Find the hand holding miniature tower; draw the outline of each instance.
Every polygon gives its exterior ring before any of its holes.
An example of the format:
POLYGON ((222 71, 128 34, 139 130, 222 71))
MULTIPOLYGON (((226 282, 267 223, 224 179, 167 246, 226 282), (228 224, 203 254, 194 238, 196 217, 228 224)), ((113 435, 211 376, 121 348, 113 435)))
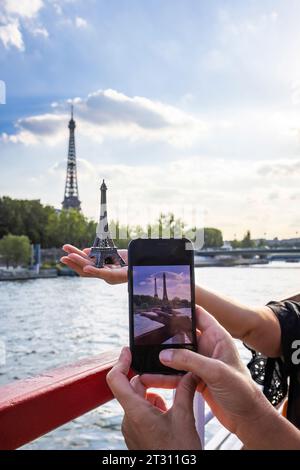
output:
POLYGON ((118 264, 121 266, 125 266, 126 263, 118 253, 117 249, 114 244, 109 231, 107 215, 106 196, 107 187, 103 179, 102 184, 100 188, 101 193, 100 214, 99 222, 97 227, 95 240, 90 252, 89 257, 94 259, 95 265, 96 267, 100 268, 107 264, 118 264))

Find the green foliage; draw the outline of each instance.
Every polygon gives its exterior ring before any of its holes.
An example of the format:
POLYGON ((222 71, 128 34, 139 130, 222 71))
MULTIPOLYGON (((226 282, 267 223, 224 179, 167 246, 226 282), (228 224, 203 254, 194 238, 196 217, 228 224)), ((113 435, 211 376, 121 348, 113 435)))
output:
POLYGON ((215 248, 222 247, 223 245, 223 238, 221 230, 214 228, 213 228, 208 227, 204 228, 204 239, 205 243, 204 247, 207 248, 215 248))
POLYGON ((260 248, 265 248, 267 244, 265 239, 260 239, 258 242, 257 247, 260 248))
POLYGON ((75 210, 59 211, 50 206, 43 206, 39 200, 24 200, 12 199, 8 197, 0 198, 0 239, 7 234, 20 235, 26 235, 32 244, 40 243, 43 248, 60 247, 65 243, 71 243, 83 247, 91 245, 95 236, 96 225, 95 222, 89 220, 81 213, 75 210))
MULTIPOLYGON (((157 307, 163 307, 163 303, 162 299, 149 295, 145 295, 142 294, 138 295, 134 295, 133 297, 134 309, 141 311, 145 310, 146 311, 152 308, 157 307)), ((180 299, 179 297, 175 297, 169 300, 169 304, 172 308, 177 309, 184 308, 188 308, 191 306, 191 302, 186 299, 180 299)))
POLYGON ((26 235, 32 243, 40 243, 46 246, 45 229, 49 215, 55 211, 53 207, 49 206, 43 206, 39 200, 24 200, 12 199, 8 197, 0 198, 0 238, 9 233, 16 235, 26 235))
POLYGON ((230 242, 230 243, 233 249, 240 248, 240 244, 241 242, 235 239, 230 242))
POLYGON ((6 264, 7 268, 12 264, 15 268, 19 265, 28 265, 31 255, 31 249, 30 242, 28 237, 23 235, 19 236, 10 234, 6 234, 0 241, 0 254, 3 258, 6 264))
POLYGON ((251 234, 249 230, 245 233, 245 234, 242 240, 238 241, 239 240, 233 240, 231 243, 232 248, 252 248, 256 246, 255 241, 251 239, 251 234))
POLYGON ((249 230, 248 230, 245 235, 241 242, 241 248, 251 248, 255 247, 255 243, 251 238, 251 234, 249 230))
POLYGON ((91 246, 95 237, 96 225, 93 221, 88 221, 82 213, 74 209, 70 209, 68 210, 57 211, 49 215, 48 221, 45 228, 45 232, 48 246, 55 247, 59 247, 66 243, 70 243, 80 247, 91 246))
MULTIPOLYGON (((0 201, 0 239, 8 234, 19 235, 26 235, 32 243, 40 243, 43 248, 61 247, 64 243, 70 243, 82 248, 91 245, 95 237, 96 223, 86 218, 82 213, 72 209, 59 211, 50 206, 43 206, 39 200, 21 200, 2 197, 0 201)), ((142 237, 175 237, 186 236, 193 241, 196 233, 196 228, 187 228, 182 220, 171 213, 165 214, 161 213, 157 221, 146 227, 139 225, 122 225, 117 221, 111 220, 109 224, 112 236, 118 248, 126 248, 131 239, 142 237)), ((205 228, 205 247, 220 247, 223 243, 222 234, 220 230, 212 228, 205 228)))

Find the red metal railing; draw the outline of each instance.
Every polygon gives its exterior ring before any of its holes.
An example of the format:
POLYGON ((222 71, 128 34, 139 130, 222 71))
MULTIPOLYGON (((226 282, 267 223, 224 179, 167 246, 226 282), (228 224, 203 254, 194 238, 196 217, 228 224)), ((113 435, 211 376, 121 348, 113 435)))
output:
POLYGON ((118 357, 118 349, 79 362, 73 365, 61 367, 44 373, 39 376, 19 381, 0 387, 0 449, 15 449, 107 402, 113 398, 112 394, 106 382, 106 376, 118 357))

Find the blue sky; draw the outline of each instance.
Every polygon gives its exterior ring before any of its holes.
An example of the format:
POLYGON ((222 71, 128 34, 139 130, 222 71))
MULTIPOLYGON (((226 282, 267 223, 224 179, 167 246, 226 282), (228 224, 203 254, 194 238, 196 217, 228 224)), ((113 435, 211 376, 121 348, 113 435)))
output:
POLYGON ((6 105, 0 105, 0 193, 23 198, 36 198, 59 207, 63 197, 69 107, 72 100, 75 104, 76 132, 80 196, 84 212, 91 217, 97 217, 99 180, 105 176, 108 183, 112 217, 118 215, 124 201, 135 210, 129 221, 145 223, 156 212, 171 208, 180 215, 193 206, 204 215, 204 225, 221 227, 226 237, 241 236, 250 227, 254 236, 295 236, 300 224, 299 206, 300 150, 300 88, 299 33, 300 5, 298 0, 213 0, 116 1, 74 0, 0 0, 0 79, 5 81, 7 89, 6 105))
POLYGON ((154 291, 155 277, 157 280, 157 291, 159 299, 163 297, 163 272, 166 276, 167 293, 169 300, 172 300, 175 296, 180 298, 189 300, 191 299, 190 278, 190 266, 180 265, 182 266, 134 266, 133 270, 134 295, 154 295, 154 291))

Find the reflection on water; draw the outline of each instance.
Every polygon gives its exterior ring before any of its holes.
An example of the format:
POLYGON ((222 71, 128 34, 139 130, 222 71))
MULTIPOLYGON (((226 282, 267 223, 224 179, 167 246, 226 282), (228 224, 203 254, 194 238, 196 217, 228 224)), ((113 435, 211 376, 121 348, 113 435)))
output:
MULTIPOLYGON (((36 374, 48 368, 75 361, 128 343, 128 313, 126 285, 110 286, 98 280, 75 278, 57 278, 53 279, 0 283, 0 340, 5 340, 6 350, 6 364, 0 367, 0 384, 36 374)), ((204 268, 196 269, 196 281, 208 287, 251 304, 262 304, 272 299, 280 299, 299 290, 299 264, 277 263, 275 264, 255 267, 217 268, 204 268)), ((24 448, 87 449, 118 449, 125 448, 120 432, 121 410, 118 404, 114 401, 75 420, 39 439, 24 448)), ((246 360, 247 354, 241 345, 239 349, 246 360)))

